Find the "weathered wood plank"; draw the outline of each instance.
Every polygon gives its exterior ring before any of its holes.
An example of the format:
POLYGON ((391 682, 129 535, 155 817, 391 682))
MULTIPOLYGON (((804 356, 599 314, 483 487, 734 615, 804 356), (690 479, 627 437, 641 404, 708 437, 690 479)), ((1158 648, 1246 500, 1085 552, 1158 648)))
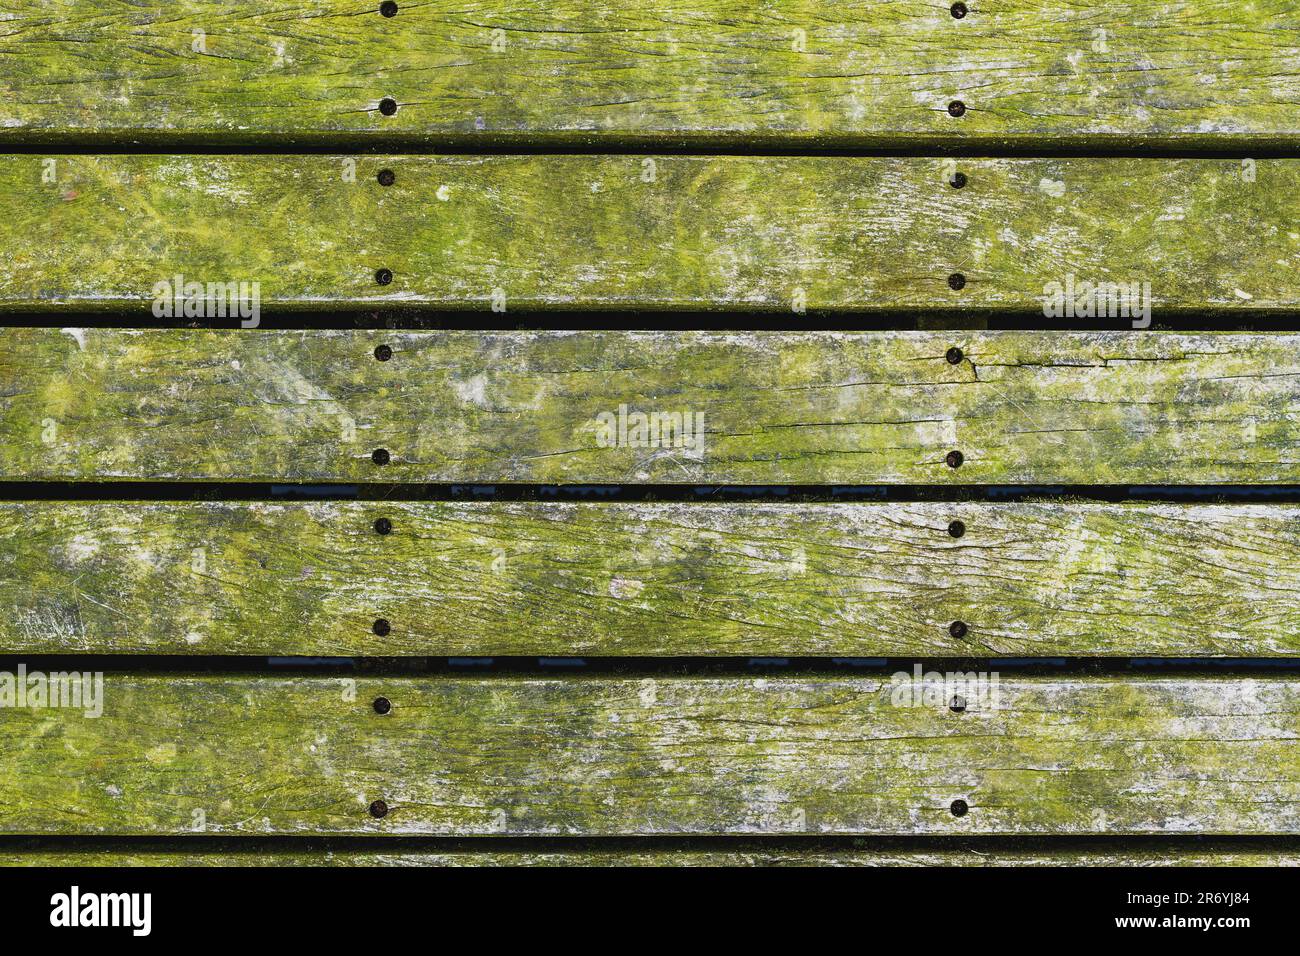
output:
POLYGON ((58 329, 4 329, 0 335, 0 476, 9 480, 103 479, 832 483, 1283 483, 1300 481, 1300 335, 1228 334, 1005 332, 846 333, 586 332, 425 333, 58 329), (632 415, 676 414, 691 433, 640 435, 632 415), (374 359, 380 345, 393 349, 389 362, 374 359), (388 465, 375 464, 380 448, 389 454, 388 465))
POLYGON ((765 656, 1288 656, 1300 654, 1300 508, 1290 506, 1033 503, 812 504, 383 502, 347 503, 0 503, 0 649, 9 653, 180 653, 333 656, 568 656, 572 655, 765 656), (392 630, 377 636, 372 625, 382 617, 392 630), (968 627, 959 638, 949 631, 958 619, 968 627))
POLYGON ((524 0, 506 5, 440 1, 399 4, 395 17, 381 17, 378 3, 308 0, 291 5, 266 0, 113 3, 109 0, 8 0, 0 27, 0 142, 314 142, 378 136, 407 143, 456 140, 507 142, 653 141, 659 137, 699 144, 797 141, 837 144, 1005 143, 1030 139, 1063 142, 1296 144, 1299 38, 1289 0, 1213 0, 1181 6, 1150 0, 1044 3, 1040 0, 978 0, 957 20, 946 2, 899 0, 854 5, 818 0, 756 4, 732 0, 667 0, 650 6, 628 0, 524 0), (967 107, 958 118, 947 109, 957 99, 967 107), (380 110, 385 97, 398 107, 391 116, 380 110))
POLYGON ((86 155, 53 157, 26 154, 0 157, 0 207, 9 228, 0 236, 0 309, 151 309, 158 283, 256 283, 260 308, 352 308, 405 305, 463 309, 700 309, 840 310, 1009 308, 1043 314, 1045 294, 1098 282, 1124 283, 1133 296, 1092 302, 1109 313, 1182 312, 1221 308, 1264 310, 1300 307, 1300 197, 1298 160, 1026 159, 952 160, 922 158, 675 156, 469 156, 407 157, 86 155), (384 169, 397 177, 390 187, 377 182, 384 169), (966 186, 953 188, 954 169, 966 186))
POLYGON ((382 845, 366 849, 325 847, 305 850, 289 849, 212 850, 188 837, 179 837, 166 849, 119 848, 0 850, 0 867, 238 866, 448 867, 507 866, 645 866, 916 867, 927 866, 1224 867, 1300 866, 1300 854, 1289 848, 1278 850, 1197 845, 1173 846, 1156 850, 1130 849, 1024 849, 981 846, 935 847, 926 850, 874 849, 863 839, 864 848, 834 849, 773 848, 738 839, 736 849, 529 850, 459 849, 454 851, 390 849, 382 845))
POLYGON ((1126 833, 1286 834, 1300 829, 1300 681, 1293 678, 1070 677, 1006 679, 969 698, 963 713, 939 705, 903 706, 897 684, 886 678, 357 678, 110 674, 103 681, 99 718, 69 708, 0 707, 0 832, 17 834, 350 833, 473 835, 739 833, 907 834, 1126 833))

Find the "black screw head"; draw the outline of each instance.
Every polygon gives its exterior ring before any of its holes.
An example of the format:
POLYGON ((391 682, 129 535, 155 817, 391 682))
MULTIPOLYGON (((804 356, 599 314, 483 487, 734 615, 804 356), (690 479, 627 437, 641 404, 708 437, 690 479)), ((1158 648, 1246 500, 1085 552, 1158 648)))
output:
POLYGON ((966 533, 966 527, 963 521, 958 519, 950 522, 948 526, 948 532, 951 537, 956 538, 960 538, 966 533))
POLYGON ((961 799, 955 799, 950 806, 950 810, 953 816, 960 817, 966 815, 969 809, 967 802, 961 799))
POLYGON ((384 0, 379 7, 379 11, 382 16, 386 18, 391 18, 397 15, 398 9, 398 4, 392 0, 384 0))
POLYGON ((385 97, 379 101, 379 110, 383 116, 392 116, 398 111, 398 103, 392 97, 385 97))
POLYGON ((963 350, 957 347, 952 347, 947 350, 946 355, 947 362, 952 365, 958 365, 964 360, 964 354, 963 350))
POLYGON ((381 800, 375 800, 369 806, 369 812, 372 817, 377 818, 382 818, 387 815, 389 808, 385 801, 381 800))
POLYGON ((388 635, 391 631, 391 623, 386 619, 381 618, 374 621, 372 625, 372 632, 377 636, 383 637, 388 635))
POLYGON ((968 8, 966 4, 962 2, 956 2, 951 5, 950 11, 953 18, 958 19, 964 18, 968 13, 968 8))
POLYGON ((380 535, 387 535, 391 533, 392 529, 392 524, 391 520, 385 517, 380 517, 374 523, 374 531, 380 535))
POLYGON ((385 697, 379 696, 373 702, 373 708, 376 713, 382 715, 388 714, 392 708, 390 700, 385 697))
POLYGON ((962 639, 968 634, 968 628, 967 624, 960 620, 956 620, 949 625, 948 630, 951 636, 957 639, 962 639))
POLYGON ((383 362, 389 361, 393 355, 393 350, 388 344, 381 344, 374 349, 374 356, 378 361, 383 362))
POLYGON ((390 169, 384 169, 379 171, 376 178, 380 185, 386 187, 392 186, 395 182, 396 177, 394 172, 390 169))
POLYGON ((949 707, 952 712, 957 713, 961 713, 965 711, 967 707, 967 701, 962 695, 954 695, 950 702, 949 707))
POLYGON ((963 273, 954 273, 949 276, 947 281, 950 288, 954 291, 959 291, 965 287, 967 280, 963 273))
POLYGON ((381 466, 389 464, 391 456, 388 450, 380 447, 372 452, 372 460, 374 464, 381 466))
POLYGON ((948 104, 947 110, 950 116, 955 117, 960 117, 964 115, 966 111, 966 107, 963 101, 955 100, 948 104))
POLYGON ((389 285, 393 280, 393 275, 392 271, 386 268, 381 268, 375 272, 375 280, 378 285, 383 286, 389 285))
POLYGON ((962 189, 967 185, 968 179, 967 175, 964 173, 959 171, 954 173, 949 181, 951 186, 956 189, 962 189))
POLYGON ((960 468, 964 462, 964 456, 962 452, 958 450, 952 450, 945 457, 945 462, 948 467, 955 469, 960 468))

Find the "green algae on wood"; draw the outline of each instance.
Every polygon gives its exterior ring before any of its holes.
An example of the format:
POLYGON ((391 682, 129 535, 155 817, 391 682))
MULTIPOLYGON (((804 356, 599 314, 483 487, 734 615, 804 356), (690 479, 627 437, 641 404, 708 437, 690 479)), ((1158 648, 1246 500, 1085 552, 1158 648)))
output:
POLYGON ((506 5, 440 0, 400 5, 396 17, 381 17, 378 3, 306 0, 288 6, 268 0, 151 0, 125 5, 104 0, 8 0, 0 24, 0 142, 97 143, 314 143, 379 138, 386 142, 623 143, 908 145, 1037 143, 1294 146, 1297 141, 1295 61, 1300 41, 1289 0, 1208 0, 1190 5, 1151 0, 1043 3, 1039 0, 979 0, 958 20, 944 1, 900 0, 853 5, 819 0, 759 4, 738 0, 520 0, 506 5), (386 96, 398 107, 390 116, 380 109, 386 96), (964 115, 950 115, 953 101, 964 102, 964 115))
POLYGON ((53 845, 48 839, 0 848, 0 866, 118 867, 123 866, 337 866, 341 867, 608 866, 916 867, 921 866, 1028 866, 1223 867, 1300 866, 1300 854, 1290 841, 1279 840, 1277 847, 1241 846, 1240 842, 1200 840, 1134 848, 1132 837, 1079 848, 1075 841, 1065 846, 1020 847, 1023 838, 995 844, 957 840, 910 846, 855 838, 845 847, 807 847, 807 838, 799 838, 799 845, 773 845, 773 838, 715 840, 702 847, 691 841, 665 848, 650 841, 619 841, 640 844, 633 847, 561 849, 520 845, 501 850, 499 839, 485 838, 450 849, 390 846, 404 842, 393 838, 370 840, 367 846, 330 839, 296 841, 287 847, 282 838, 239 838, 239 848, 213 847, 212 841, 185 836, 151 841, 143 848, 138 840, 88 845, 75 839, 53 845))
POLYGON ((1180 334, 1160 332, 450 332, 50 329, 0 329, 0 478, 7 480, 155 480, 899 484, 1272 484, 1300 482, 1300 335, 1289 333, 1180 334), (633 415, 679 416, 677 431, 632 429, 633 415), (389 362, 374 359, 380 344, 394 350, 389 362), (686 440, 686 417, 699 428, 686 440))
POLYGON ((1292 677, 1003 677, 992 700, 973 696, 963 713, 941 706, 905 706, 890 677, 494 678, 246 676, 108 673, 103 680, 103 715, 92 719, 73 709, 0 708, 1 832, 13 834, 390 834, 394 835, 911 834, 1294 834, 1300 825, 1300 681, 1292 677), (381 695, 391 704, 386 714, 373 705, 381 695))
POLYGON ((0 212, 8 228, 0 237, 0 311, 118 309, 149 316, 156 300, 175 295, 162 284, 245 284, 261 310, 416 306, 501 313, 541 309, 767 310, 796 317, 806 310, 1058 310, 1067 287, 1084 315, 1100 307, 1122 329, 1161 314, 1220 309, 1266 311, 1300 308, 1300 160, 1048 159, 953 159, 907 157, 526 155, 405 157, 97 155, 49 156, 0 156, 0 212), (1082 289, 1111 282, 1115 296, 1083 298, 1082 289), (385 168, 397 177, 387 188, 377 181, 385 168), (952 188, 954 169, 967 178, 963 189, 952 188))
POLYGON ((1300 510, 1292 506, 1053 503, 966 504, 357 502, 283 503, 57 502, 0 503, 0 649, 17 654, 136 653, 302 656, 963 656, 1291 656, 1300 653, 1300 510), (948 629, 956 619, 970 628, 958 639, 948 629), (388 634, 372 632, 377 617, 391 622, 388 634))

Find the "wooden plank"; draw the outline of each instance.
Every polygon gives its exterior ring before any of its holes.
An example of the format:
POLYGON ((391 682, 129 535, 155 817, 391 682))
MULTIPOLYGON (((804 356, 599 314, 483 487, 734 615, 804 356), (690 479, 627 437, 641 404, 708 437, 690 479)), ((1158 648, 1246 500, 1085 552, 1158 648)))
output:
POLYGON ((128 845, 111 849, 89 848, 0 850, 0 867, 27 867, 318 866, 363 867, 639 866, 712 867, 758 866, 805 867, 1027 866, 1222 867, 1300 866, 1300 854, 1291 848, 1268 849, 1194 844, 1157 849, 1024 849, 983 846, 935 847, 928 849, 811 849, 759 846, 736 839, 737 849, 527 850, 458 849, 454 851, 391 849, 384 845, 398 841, 386 839, 369 849, 325 847, 309 850, 262 848, 215 851, 188 837, 180 837, 167 849, 138 849, 128 845))
POLYGON ((584 309, 889 310, 1016 309, 1040 315, 1069 289, 1083 311, 1100 307, 1122 329, 1158 314, 1218 309, 1273 310, 1300 307, 1299 160, 1023 159, 954 160, 933 158, 531 155, 411 157, 88 155, 52 157, 26 154, 0 157, 0 186, 9 227, 0 238, 0 310, 122 309, 148 315, 159 287, 173 304, 179 291, 158 284, 248 283, 244 295, 263 309, 411 306, 481 310, 584 309), (1083 301, 1084 283, 1115 283, 1115 297, 1083 301), (390 187, 377 182, 384 169, 396 176, 390 187))
POLYGON ((16 834, 251 834, 606 835, 788 833, 861 834, 1115 834, 1132 833, 1287 834, 1300 827, 1300 681, 1293 677, 1081 677, 1005 679, 969 694, 964 712, 950 711, 943 687, 925 706, 909 706, 893 678, 492 678, 196 676, 114 674, 103 677, 98 718, 71 708, 0 707, 0 832, 16 834))
POLYGON ((1300 338, 1295 334, 1209 334, 1062 332, 769 332, 300 332, 73 329, 4 329, 0 335, 0 477, 7 480, 91 479, 492 482, 985 483, 1292 483, 1300 481, 1300 338), (681 415, 682 432, 638 432, 636 415, 681 415), (375 361, 380 345, 393 350, 390 361, 375 361))
POLYGON ((970 656, 1292 656, 1300 653, 1300 507, 1266 505, 1207 506, 1062 502, 993 504, 547 503, 377 501, 348 503, 0 503, 0 646, 10 653, 131 653, 341 656, 970 656), (958 637, 949 628, 960 619, 968 630, 958 637), (373 633, 381 617, 390 630, 373 633))
POLYGON ((445 2, 400 3, 395 17, 381 17, 378 3, 306 0, 290 6, 266 0, 113 3, 109 0, 9 0, 0 39, 0 142, 315 142, 375 136, 410 144, 436 141, 581 143, 670 140, 695 144, 785 142, 857 145, 1035 142, 1296 145, 1294 64, 1300 45, 1289 0, 1212 0, 1184 6, 1149 0, 1046 4, 1038 0, 977 0, 956 20, 947 3, 910 0, 852 6, 819 0, 756 5, 738 0, 669 0, 650 6, 626 0, 525 0, 506 5, 445 2), (949 103, 964 101, 965 115, 950 116, 949 103), (380 110, 385 97, 398 107, 391 116, 380 110))

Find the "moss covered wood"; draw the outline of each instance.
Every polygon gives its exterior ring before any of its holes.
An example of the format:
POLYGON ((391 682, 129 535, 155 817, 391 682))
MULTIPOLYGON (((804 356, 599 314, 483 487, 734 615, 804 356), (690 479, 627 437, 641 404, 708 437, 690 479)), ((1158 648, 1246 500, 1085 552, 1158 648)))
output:
POLYGON ((76 502, 0 503, 0 647, 11 653, 155 653, 335 656, 450 655, 887 656, 1040 655, 1288 656, 1300 653, 1300 508, 1270 505, 1205 506, 1068 502, 996 504, 905 504, 370 502, 313 504, 76 502), (388 620, 391 631, 374 634, 377 618, 388 620), (968 626, 959 638, 949 628, 958 619, 968 626))
POLYGON ((416 305, 498 312, 534 309, 708 309, 767 310, 1013 309, 1087 314, 1101 310, 1117 328, 1148 322, 1148 313, 1291 309, 1300 305, 1299 160, 1043 159, 560 155, 407 157, 95 155, 50 156, 24 154, 0 157, 0 262, 0 310, 121 309, 148 316, 157 293, 174 308, 188 286, 248 283, 242 294, 262 310, 416 305), (1104 296, 1083 296, 1094 283, 1109 283, 1104 296), (385 169, 396 177, 389 187, 378 180, 385 169))
POLYGON ((1061 332, 502 332, 498 333, 211 330, 0 329, 0 478, 11 480, 115 479, 297 481, 891 483, 1169 483, 1271 484, 1300 482, 1300 335, 1061 332), (388 362, 374 358, 381 344, 393 350, 388 362))
POLYGON ((373 137, 405 143, 448 141, 506 143, 687 142, 695 145, 800 142, 844 145, 1051 144, 1296 145, 1299 86, 1293 68, 1300 42, 1288 0, 1212 0, 1183 6, 1147 0, 1044 4, 1041 0, 977 0, 959 20, 944 1, 908 0, 851 5, 820 0, 757 4, 736 0, 524 0, 506 5, 434 1, 399 4, 395 17, 382 17, 379 3, 304 0, 289 7, 269 0, 114 3, 109 0, 8 0, 0 33, 0 141, 67 143, 329 143, 373 137))
POLYGON ((628 834, 946 834, 1295 833, 1300 824, 1300 682, 1291 677, 1010 677, 969 696, 961 713, 917 693, 909 699, 892 678, 507 678, 198 676, 109 674, 103 677, 100 717, 72 708, 0 707, 0 832, 19 834, 628 834))
POLYGON ((375 841, 365 848, 335 840, 304 848, 296 840, 286 848, 284 838, 239 838, 243 847, 213 849, 211 842, 184 835, 141 849, 139 840, 88 845, 75 838, 56 848, 47 841, 31 848, 10 845, 0 849, 0 866, 118 867, 123 866, 392 866, 415 867, 516 866, 831 866, 835 867, 922 866, 1172 866, 1221 867, 1300 866, 1300 853, 1288 844, 1280 847, 1242 846, 1239 841, 1193 840, 1168 843, 1154 848, 1132 848, 1133 837, 1079 850, 1075 840, 1053 847, 1025 848, 957 840, 930 840, 921 848, 894 845, 876 846, 874 841, 857 837, 845 848, 774 847, 770 837, 759 842, 731 837, 723 847, 716 843, 605 849, 532 849, 516 844, 513 849, 500 850, 501 839, 488 838, 450 850, 389 846, 406 842, 399 839, 375 841))

